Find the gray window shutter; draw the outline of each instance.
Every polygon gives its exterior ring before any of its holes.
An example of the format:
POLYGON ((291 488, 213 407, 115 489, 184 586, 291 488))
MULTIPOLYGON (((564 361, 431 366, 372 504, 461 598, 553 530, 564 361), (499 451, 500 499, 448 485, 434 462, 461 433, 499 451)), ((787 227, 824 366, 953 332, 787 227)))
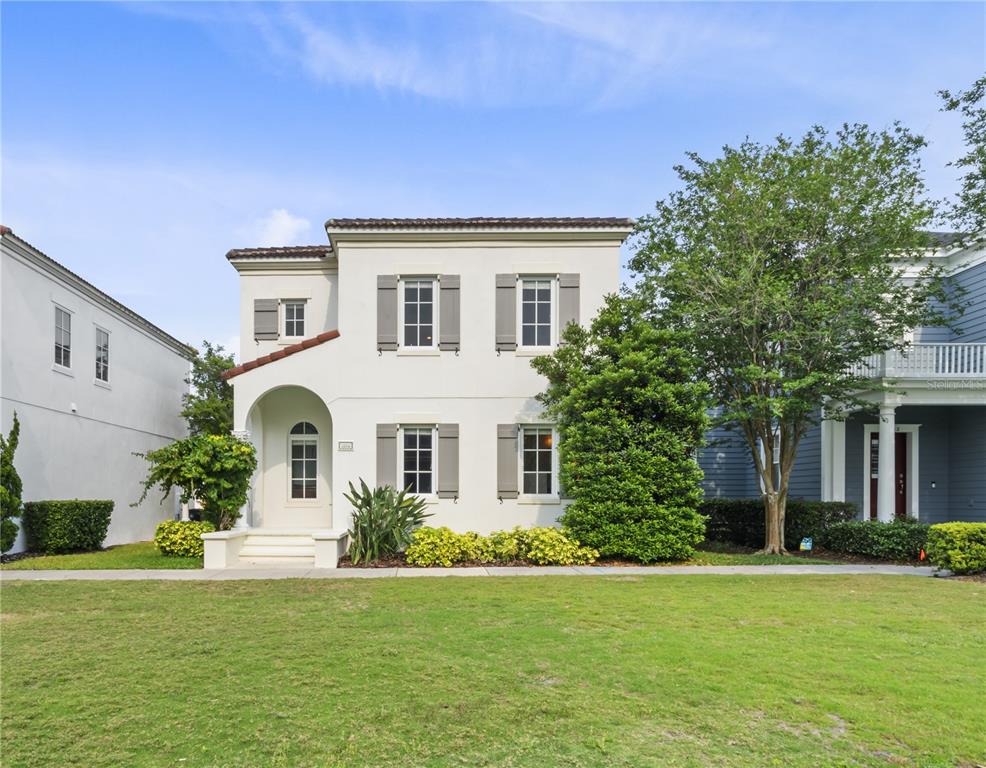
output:
POLYGON ((396 350, 398 346, 398 279, 396 275, 377 275, 377 347, 381 350, 396 350))
POLYGON ((376 486, 389 486, 397 488, 397 424, 377 424, 376 486))
POLYGON ((460 275, 440 275, 439 280, 440 292, 439 349, 457 351, 460 347, 460 275))
POLYGON ((515 350, 517 346, 517 336, 516 321, 517 309, 516 305, 517 277, 512 274, 496 274, 495 316, 495 338, 497 350, 515 350))
POLYGON ((559 337, 567 325, 572 322, 580 323, 580 274, 560 274, 559 279, 559 337))
POLYGON ((499 498, 518 498, 518 428, 516 424, 497 424, 497 493, 499 498))
POLYGON ((438 435, 438 498, 456 498, 459 494, 459 424, 439 424, 437 427, 438 435))
POLYGON ((276 340, 278 336, 278 299, 255 299, 254 304, 254 340, 276 340))

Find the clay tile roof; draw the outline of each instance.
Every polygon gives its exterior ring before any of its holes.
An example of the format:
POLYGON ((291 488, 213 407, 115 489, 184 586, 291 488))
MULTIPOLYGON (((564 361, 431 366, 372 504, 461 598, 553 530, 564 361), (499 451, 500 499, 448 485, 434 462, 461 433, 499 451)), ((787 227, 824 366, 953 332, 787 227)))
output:
POLYGON ((230 369, 223 373, 223 378, 228 380, 243 373, 268 364, 283 358, 322 344, 339 337, 339 330, 331 330, 275 351, 269 354, 241 364, 230 369))
POLYGON ((633 222, 630 218, 616 217, 470 217, 468 218, 333 218, 328 220, 325 225, 327 229, 344 230, 416 229, 420 230, 441 229, 547 229, 628 228, 633 226, 633 222))
POLYGON ((240 259, 286 259, 309 258, 324 258, 330 256, 332 252, 331 245, 315 245, 280 247, 250 248, 232 249, 226 255, 227 260, 240 259))

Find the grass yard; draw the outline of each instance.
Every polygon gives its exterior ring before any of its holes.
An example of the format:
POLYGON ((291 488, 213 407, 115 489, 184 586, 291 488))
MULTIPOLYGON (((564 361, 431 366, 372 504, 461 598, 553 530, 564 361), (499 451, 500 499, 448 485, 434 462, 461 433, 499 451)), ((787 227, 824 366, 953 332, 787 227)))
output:
POLYGON ((313 581, 4 583, 2 587, 2 750, 4 766, 537 766, 971 766, 986 762, 986 584, 911 577, 773 576, 620 576, 614 577, 463 578, 313 581))
POLYGON ((67 570, 82 569, 86 570, 99 569, 187 569, 202 568, 203 562, 202 558, 193 558, 164 556, 156 548, 152 542, 141 542, 115 546, 98 552, 30 557, 3 564, 1 568, 12 570, 40 570, 44 569, 67 570))

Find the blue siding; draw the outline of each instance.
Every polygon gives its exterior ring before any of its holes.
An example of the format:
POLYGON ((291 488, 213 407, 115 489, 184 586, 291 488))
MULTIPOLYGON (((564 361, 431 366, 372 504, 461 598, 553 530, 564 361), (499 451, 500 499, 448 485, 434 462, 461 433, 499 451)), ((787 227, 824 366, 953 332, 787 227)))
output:
POLYGON ((706 434, 707 445, 699 451, 698 461, 705 474, 702 486, 707 498, 754 498, 760 495, 759 488, 749 450, 744 439, 735 433, 720 429, 715 429, 706 434))
POLYGON ((789 498, 816 500, 821 499, 821 430, 820 425, 815 425, 801 440, 789 482, 789 498))
POLYGON ((949 499, 949 519, 976 522, 986 522, 986 406, 952 407, 950 415, 950 439, 948 457, 950 466, 949 499))
POLYGON ((957 327, 961 330, 961 334, 954 336, 952 340, 956 341, 986 343, 986 262, 958 273, 952 277, 953 281, 964 288, 966 292, 963 300, 968 303, 964 313, 957 323, 957 327))

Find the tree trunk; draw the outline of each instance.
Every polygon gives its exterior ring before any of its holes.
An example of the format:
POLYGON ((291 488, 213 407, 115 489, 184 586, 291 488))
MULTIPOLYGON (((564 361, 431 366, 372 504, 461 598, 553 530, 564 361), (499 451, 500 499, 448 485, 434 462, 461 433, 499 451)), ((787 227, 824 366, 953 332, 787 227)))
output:
POLYGON ((787 554, 784 539, 784 505, 779 494, 775 492, 769 492, 764 495, 765 519, 765 544, 760 553, 765 554, 787 554))

